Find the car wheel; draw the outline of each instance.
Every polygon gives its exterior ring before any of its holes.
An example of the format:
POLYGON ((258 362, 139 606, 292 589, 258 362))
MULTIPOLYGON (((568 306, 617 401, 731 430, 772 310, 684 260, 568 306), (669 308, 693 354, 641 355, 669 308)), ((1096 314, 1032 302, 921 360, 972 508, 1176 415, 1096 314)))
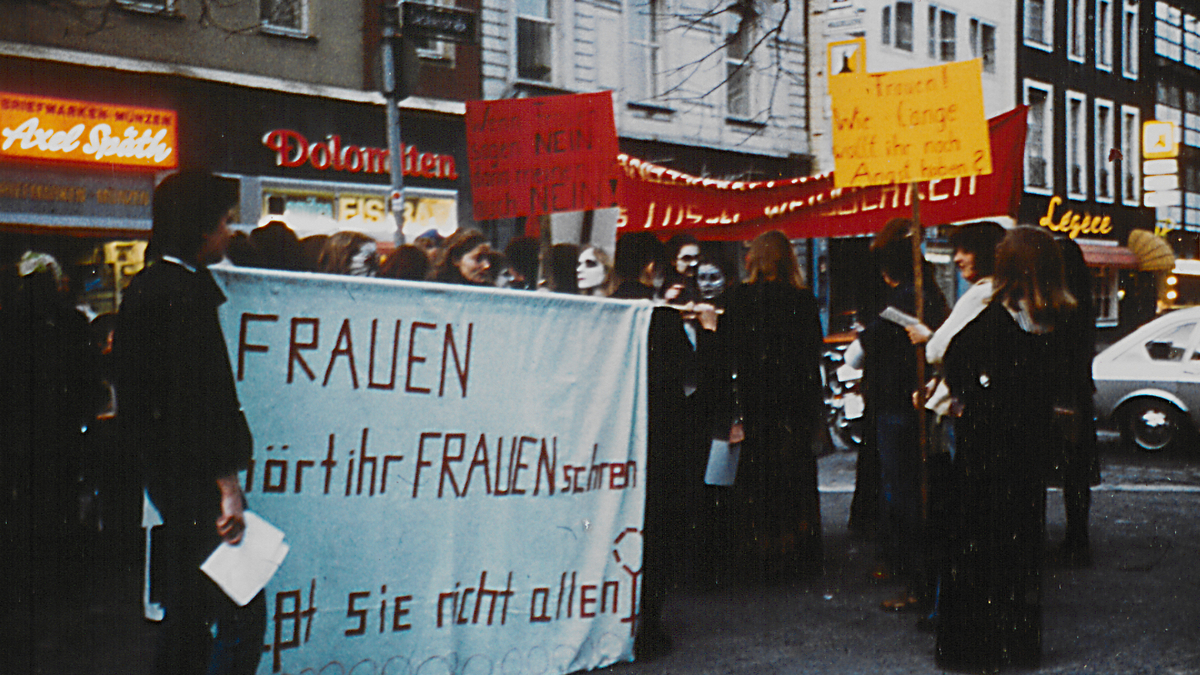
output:
POLYGON ((1123 436, 1128 444, 1144 452, 1158 452, 1171 448, 1185 432, 1182 425, 1183 415, 1174 405, 1160 399, 1144 398, 1130 402, 1124 417, 1123 436))

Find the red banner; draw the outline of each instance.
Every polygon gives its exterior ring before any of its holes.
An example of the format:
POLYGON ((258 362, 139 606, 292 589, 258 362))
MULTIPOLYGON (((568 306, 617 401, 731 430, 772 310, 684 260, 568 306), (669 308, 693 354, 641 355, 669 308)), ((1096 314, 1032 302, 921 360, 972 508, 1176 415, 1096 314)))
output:
POLYGON ((892 217, 911 217, 914 192, 921 202, 920 215, 923 225, 932 226, 960 221, 1017 214, 1023 187, 1023 163, 1027 107, 1023 106, 988 120, 994 172, 990 175, 867 188, 834 188, 833 173, 787 180, 743 182, 702 179, 623 155, 619 157, 621 169, 620 202, 622 211, 618 223, 621 233, 644 229, 667 235, 686 230, 705 240, 744 240, 770 229, 780 229, 792 239, 870 234, 879 230, 892 217))
POLYGON ((615 160, 619 151, 615 129, 610 90, 597 93, 534 98, 468 101, 465 117, 475 219, 483 220, 608 208, 616 205, 616 187, 619 170, 615 160))

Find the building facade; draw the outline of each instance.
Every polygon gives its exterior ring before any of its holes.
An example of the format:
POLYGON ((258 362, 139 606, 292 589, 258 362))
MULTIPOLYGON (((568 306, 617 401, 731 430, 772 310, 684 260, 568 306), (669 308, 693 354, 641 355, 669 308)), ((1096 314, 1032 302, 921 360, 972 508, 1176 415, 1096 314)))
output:
MULTIPOLYGON (((137 269, 139 245, 150 233, 150 196, 159 177, 181 168, 201 167, 238 179, 242 190, 237 229, 248 230, 270 220, 284 220, 300 237, 346 229, 362 230, 388 245, 398 239, 391 207, 385 98, 379 91, 381 14, 374 3, 256 0, 217 4, 204 0, 125 1, 121 0, 102 14, 59 12, 40 3, 17 3, 0 29, 0 108, 5 136, 0 153, 0 240, 6 265, 28 249, 48 250, 72 268, 81 294, 88 286, 94 312, 114 310, 122 281, 137 269), (161 132, 162 158, 121 158, 118 151, 100 154, 53 147, 52 135, 39 144, 37 133, 69 132, 78 126, 85 140, 93 132, 119 140, 161 132)), ((472 219, 463 122, 464 100, 479 95, 478 47, 422 40, 408 69, 410 97, 401 103, 401 151, 406 185, 405 220, 410 233, 436 228, 445 233, 472 219)))
POLYGON ((808 77, 803 5, 755 0, 684 2, 677 0, 484 0, 482 7, 482 93, 485 100, 612 90, 614 103, 614 120, 623 153, 693 175, 738 180, 755 180, 806 175, 811 167, 808 134, 808 77))
POLYGON ((1018 14, 1018 97, 1029 108, 1023 196, 1019 222, 1041 226, 1077 240, 1093 273, 1093 297, 1097 327, 1111 339, 1152 317, 1156 308, 1154 274, 1143 275, 1140 258, 1126 247, 1133 231, 1154 231, 1155 212, 1143 205, 1141 125, 1147 118, 1147 91, 1150 83, 1143 65, 1145 52, 1141 29, 1148 6, 1132 0, 1024 0, 1018 14))

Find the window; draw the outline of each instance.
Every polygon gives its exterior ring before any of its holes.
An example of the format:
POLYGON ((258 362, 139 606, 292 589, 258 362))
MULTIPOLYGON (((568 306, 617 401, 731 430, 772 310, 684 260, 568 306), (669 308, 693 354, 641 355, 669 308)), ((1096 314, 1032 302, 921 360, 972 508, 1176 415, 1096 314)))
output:
POLYGON ((1054 11, 1053 0, 1026 0, 1025 5, 1024 38, 1026 44, 1049 50, 1053 48, 1053 23, 1054 11))
POLYGON ((1122 69, 1124 76, 1133 79, 1137 78, 1138 73, 1139 25, 1137 0, 1125 0, 1124 18, 1122 30, 1122 69))
POLYGON ((1186 323, 1181 325, 1174 326, 1155 336, 1144 344, 1144 348, 1151 359, 1156 360, 1181 361, 1186 352, 1196 325, 1195 323, 1186 323))
POLYGON ((913 30, 914 24, 914 10, 912 2, 896 2, 895 7, 895 48, 902 50, 912 52, 914 48, 913 30))
POLYGON ((1027 80, 1025 84, 1025 104, 1029 106, 1028 116, 1027 139, 1025 148, 1026 160, 1026 187, 1029 191, 1050 195, 1052 186, 1050 180, 1053 170, 1052 144, 1053 140, 1053 117, 1052 86, 1027 80))
POLYGON ((938 8, 931 3, 928 9, 927 39, 928 51, 928 55, 930 59, 936 58, 938 47, 938 28, 937 24, 938 8))
POLYGON ((1085 95, 1075 92, 1067 92, 1066 101, 1067 108, 1066 123, 1066 135, 1067 187, 1069 196, 1078 199, 1087 199, 1087 187, 1086 183, 1087 153, 1086 138, 1087 128, 1085 120, 1086 100, 1085 95))
POLYGON ((940 14, 940 61, 954 61, 956 57, 956 14, 951 12, 943 11, 940 14))
POLYGON ((1155 7, 1155 53, 1172 60, 1182 61, 1182 35, 1183 28, 1182 13, 1179 9, 1159 0, 1155 7))
POLYGON ((550 83, 552 75, 553 51, 553 31, 554 27, 551 0, 516 0, 517 14, 516 22, 517 60, 517 79, 550 83))
MULTIPOLYGON (((416 53, 419 58, 443 62, 442 65, 452 65, 456 54, 454 46, 451 42, 424 37, 406 37, 406 40, 412 40, 416 53)), ((454 6, 453 0, 419 0, 428 4, 454 6)))
POLYGON ((1195 15, 1188 14, 1184 14, 1183 29, 1183 59, 1185 64, 1195 68, 1200 68, 1200 22, 1195 15))
POLYGON ((631 101, 648 101, 656 98, 662 93, 659 80, 662 70, 660 62, 660 37, 662 29, 662 0, 631 0, 628 5, 627 20, 627 28, 630 42, 629 54, 631 59, 630 68, 631 77, 627 83, 627 93, 631 101))
POLYGON ((1093 309, 1095 316, 1095 325, 1099 327, 1118 325, 1119 311, 1119 283, 1117 269, 1113 267, 1089 267, 1092 277, 1093 309))
POLYGON ((1087 31, 1086 0, 1067 0, 1068 6, 1068 42, 1069 48, 1068 57, 1072 60, 1081 62, 1085 60, 1086 40, 1087 31))
POLYGON ((308 35, 308 16, 306 0, 260 0, 260 28, 268 32, 275 32, 286 34, 308 35))
POLYGON ((892 8, 890 5, 882 7, 881 16, 881 44, 886 45, 891 45, 892 21, 892 8))
POLYGON ((1184 91, 1184 108, 1182 116, 1181 135, 1181 143, 1195 147, 1200 146, 1200 91, 1189 89, 1184 91))
POLYGON ((1123 203, 1130 206, 1140 206, 1140 163, 1141 159, 1140 140, 1141 125, 1139 108, 1123 105, 1121 109, 1121 124, 1120 128, 1121 142, 1120 148, 1124 158, 1121 163, 1121 190, 1123 203))
POLYGON ((994 74, 996 67, 995 36, 996 26, 971 18, 969 25, 969 38, 972 58, 982 58, 982 71, 994 74))
POLYGON ((1110 162, 1110 155, 1115 146, 1113 142, 1114 130, 1113 102, 1096 99, 1094 105, 1094 134, 1095 144, 1093 153, 1095 171, 1094 180, 1096 200, 1111 203, 1115 198, 1114 182, 1115 156, 1110 162))
POLYGON ((1103 70, 1111 70, 1113 53, 1113 19, 1112 0, 1096 0, 1095 33, 1095 57, 1097 67, 1103 70))
POLYGON ((945 61, 955 61, 956 41, 956 14, 939 8, 931 4, 928 9, 928 54, 930 58, 945 61))
POLYGON ((752 79, 753 66, 750 58, 755 36, 755 21, 750 17, 742 17, 731 13, 730 18, 731 23, 726 35, 726 95, 727 115, 739 118, 751 118, 752 79))
POLYGON ((137 12, 158 13, 174 13, 176 10, 176 4, 175 0, 117 0, 117 5, 122 8, 137 12))

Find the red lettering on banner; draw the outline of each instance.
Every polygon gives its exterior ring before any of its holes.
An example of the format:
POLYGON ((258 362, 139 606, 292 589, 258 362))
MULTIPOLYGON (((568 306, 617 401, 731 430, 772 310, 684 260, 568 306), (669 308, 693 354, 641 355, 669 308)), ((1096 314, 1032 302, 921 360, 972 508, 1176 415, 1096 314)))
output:
MULTIPOLYGON (((417 331, 441 332, 440 367, 428 379, 437 381, 437 397, 446 397, 448 381, 452 396, 456 387, 461 398, 466 398, 469 386, 471 350, 474 339, 474 323, 467 323, 465 331, 450 324, 442 325, 414 320, 409 325, 404 393, 432 396, 433 386, 424 386, 422 365, 437 353, 436 341, 431 346, 417 331)), ((271 369, 276 354, 283 354, 282 345, 274 345, 264 334, 277 340, 282 337, 267 326, 279 322, 280 315, 244 313, 241 318, 237 352, 237 380, 245 380, 247 368, 255 366, 271 369)), ((313 317, 290 317, 286 353, 286 384, 297 382, 297 369, 311 382, 317 377, 305 356, 305 352, 317 353, 320 348, 321 319, 313 317)), ((371 319, 369 346, 367 354, 368 391, 394 391, 398 361, 402 348, 400 341, 401 320, 395 319, 389 367, 377 367, 377 360, 387 363, 388 355, 378 345, 378 318, 371 319), (376 380, 379 370, 389 372, 387 382, 376 380)), ((353 339, 354 324, 348 317, 341 321, 333 348, 329 351, 321 386, 327 387, 341 379, 331 377, 340 358, 344 358, 350 388, 359 389, 358 365, 361 354, 356 353, 353 339)))
POLYGON ((539 98, 467 101, 468 157, 470 161, 475 215, 479 220, 606 208, 617 204, 616 190, 619 168, 615 160, 618 152, 610 92, 539 98))
MULTIPOLYGON (((474 484, 477 496, 506 497, 550 497, 606 490, 615 491, 637 489, 637 461, 602 461, 597 458, 599 444, 594 444, 591 462, 579 465, 562 464, 563 487, 559 490, 559 438, 517 434, 493 436, 490 442, 487 433, 456 431, 423 431, 411 442, 417 456, 411 471, 412 499, 420 498, 423 477, 428 499, 468 499, 474 484), (436 472, 437 486, 436 495, 428 491, 431 472, 436 472), (469 460, 466 453, 467 447, 475 448, 469 460), (476 472, 482 473, 482 488, 476 472)), ((338 451, 337 433, 330 433, 323 454, 296 450, 291 443, 266 444, 263 454, 250 458, 243 491, 293 495, 308 494, 332 495, 332 485, 342 484, 341 497, 386 496, 389 480, 393 485, 405 458, 394 439, 373 439, 369 428, 362 428, 355 445, 338 451), (311 480, 313 470, 324 479, 311 480), (383 448, 372 452, 370 447, 383 448)))

